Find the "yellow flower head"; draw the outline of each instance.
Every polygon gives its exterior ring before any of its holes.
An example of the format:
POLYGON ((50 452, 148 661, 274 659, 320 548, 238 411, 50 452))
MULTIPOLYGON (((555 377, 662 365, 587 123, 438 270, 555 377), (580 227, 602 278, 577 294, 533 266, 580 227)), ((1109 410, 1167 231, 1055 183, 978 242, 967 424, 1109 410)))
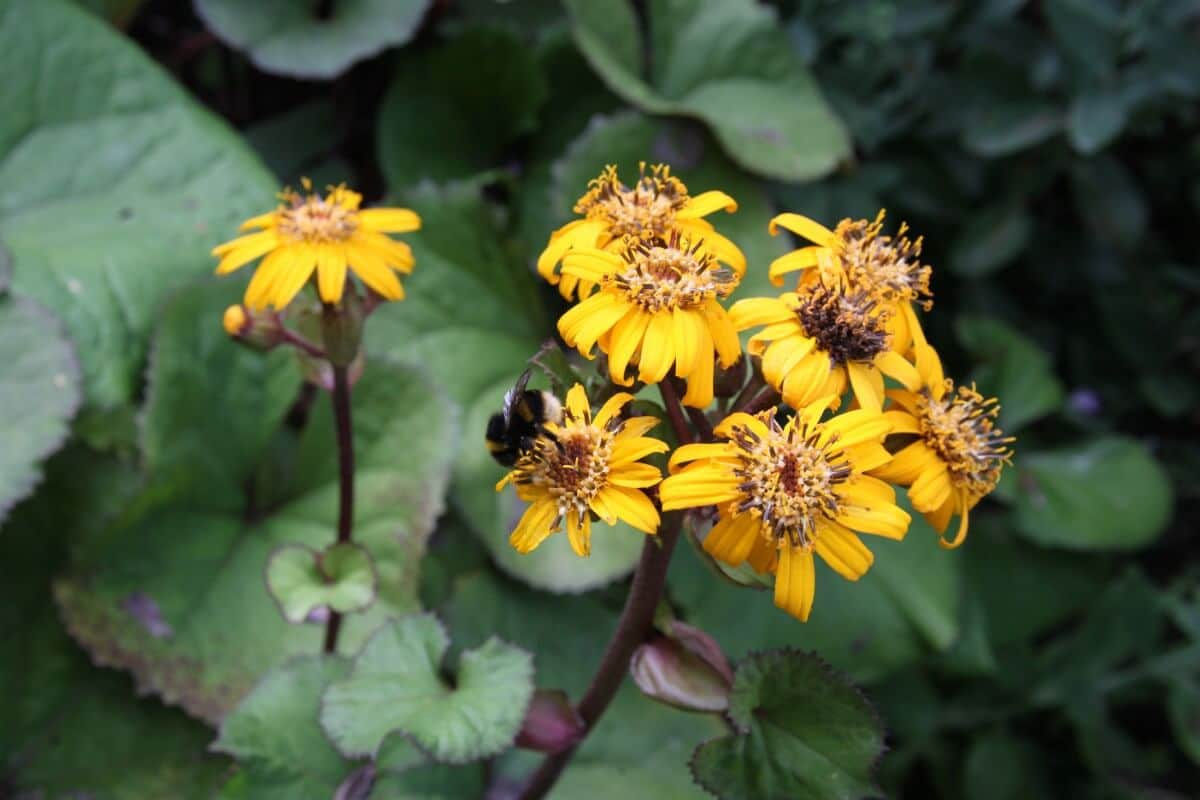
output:
POLYGON ((912 518, 895 504, 895 492, 888 484, 865 473, 886 463, 891 457, 880 443, 891 427, 881 414, 860 409, 819 421, 830 401, 823 399, 804 408, 783 426, 776 421, 774 409, 752 416, 741 412, 730 415, 714 430, 723 443, 683 445, 670 458, 671 475, 659 486, 663 511, 716 505, 719 519, 702 543, 710 555, 734 567, 747 562, 758 572, 776 574, 775 604, 802 621, 809 619, 815 590, 813 554, 820 555, 834 570, 849 580, 858 580, 873 563, 873 555, 855 532, 902 539, 912 518))
POLYGON ((845 282, 852 291, 861 291, 895 311, 889 319, 889 326, 899 350, 906 351, 910 341, 925 342, 913 305, 918 303, 926 312, 932 308, 932 295, 930 290, 931 266, 921 263, 922 238, 907 239, 907 225, 902 223, 895 237, 881 233, 886 212, 881 209, 874 221, 843 219, 832 232, 812 219, 793 213, 780 214, 771 220, 769 228, 773 236, 782 227, 814 243, 778 258, 769 266, 769 277, 776 286, 782 285, 784 274, 818 268, 806 273, 801 283, 819 278, 827 282, 845 282))
POLYGON ((393 271, 410 274, 415 261, 408 245, 390 238, 385 234, 418 231, 421 219, 408 209, 386 208, 360 210, 361 196, 343 186, 331 187, 324 197, 311 191, 311 183, 304 180, 305 195, 286 188, 280 195, 282 203, 274 211, 246 220, 241 230, 259 229, 214 248, 213 255, 221 259, 216 273, 227 274, 258 258, 263 257, 245 295, 245 304, 254 310, 285 307, 316 272, 319 295, 325 303, 338 303, 343 295, 348 268, 384 299, 400 300, 405 292, 393 271))
POLYGON ((565 253, 574 248, 620 248, 624 238, 668 238, 672 232, 678 232, 692 240, 703 239, 709 252, 739 274, 745 273, 746 258, 731 241, 717 233, 703 217, 722 209, 730 213, 737 210, 737 202, 721 191, 709 191, 692 198, 682 181, 671 175, 669 165, 655 164, 647 175, 644 161, 640 167, 639 178, 632 188, 620 182, 615 165, 606 167, 599 177, 589 182, 589 190, 577 201, 574 211, 584 217, 566 224, 553 233, 537 264, 538 273, 552 284, 558 285, 563 298, 571 300, 577 292, 581 298, 589 296, 596 283, 556 270, 565 253))
POLYGON ((915 390, 920 380, 915 368, 893 349, 895 335, 887 328, 892 311, 866 291, 820 280, 806 283, 795 292, 786 292, 775 298, 751 298, 739 301, 730 310, 730 317, 737 330, 766 326, 749 340, 747 351, 762 358, 762 374, 792 408, 801 408, 821 397, 839 398, 849 385, 862 408, 880 412, 884 398, 884 374, 915 390))
POLYGON ((995 488, 1004 465, 1011 463, 1013 438, 1004 436, 994 423, 999 407, 995 398, 984 399, 974 388, 959 386, 955 392, 952 380, 945 379, 937 353, 926 344, 915 348, 917 369, 923 381, 919 392, 895 390, 888 393, 898 407, 885 413, 896 434, 915 434, 918 438, 899 451, 891 462, 875 470, 873 474, 897 484, 910 487, 909 494, 913 507, 922 513, 939 534, 944 533, 953 515, 958 514, 961 522, 953 540, 939 539, 943 547, 952 548, 961 544, 967 535, 970 509, 995 488))
POLYGON ((657 533, 660 513, 642 490, 657 485, 662 478, 658 468, 640 461, 648 455, 668 451, 666 443, 643 435, 660 421, 651 415, 620 420, 619 411, 634 398, 623 392, 611 397, 593 418, 584 388, 577 383, 567 394, 562 424, 546 423, 547 434, 536 439, 532 447, 519 455, 513 469, 496 486, 499 491, 511 480, 520 498, 530 503, 511 535, 510 544, 521 553, 530 553, 565 522, 570 545, 579 557, 590 554, 591 517, 593 513, 611 526, 619 519, 648 534, 657 533))
POLYGON ((741 274, 720 264, 704 242, 691 242, 675 231, 666 238, 626 238, 617 252, 588 247, 571 250, 564 258, 563 273, 600 288, 562 316, 557 327, 565 342, 590 358, 595 344, 607 354, 610 377, 616 384, 631 385, 625 369, 636 363, 638 379, 648 384, 662 381, 674 365, 675 376, 688 380, 683 403, 700 408, 708 407, 713 397, 714 353, 724 368, 733 364, 740 355, 740 343, 726 310, 717 302, 734 290, 741 274))

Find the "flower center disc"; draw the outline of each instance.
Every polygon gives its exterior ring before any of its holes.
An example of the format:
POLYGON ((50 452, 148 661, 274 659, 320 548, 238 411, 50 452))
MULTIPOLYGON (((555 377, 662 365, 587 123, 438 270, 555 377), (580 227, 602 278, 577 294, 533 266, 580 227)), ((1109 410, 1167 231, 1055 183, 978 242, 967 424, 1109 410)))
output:
POLYGON ((738 508, 761 516, 776 544, 811 549, 815 541, 817 519, 822 516, 833 520, 839 512, 839 502, 834 486, 848 479, 851 471, 849 465, 831 463, 826 453, 816 444, 816 434, 804 437, 794 427, 783 431, 772 418, 770 436, 764 440, 746 427, 735 428, 733 441, 744 451, 743 466, 737 473, 742 480, 740 488, 745 498, 738 508))
POLYGON ((700 250, 699 243, 689 248, 674 234, 670 241, 656 240, 631 242, 623 257, 630 265, 623 271, 611 277, 611 283, 625 292, 629 300, 649 312, 676 308, 687 309, 699 307, 712 297, 729 295, 735 284, 733 274, 718 264, 712 256, 700 250))
POLYGON ((591 182, 589 191, 577 203, 575 211, 594 218, 598 217, 607 220, 614 239, 626 236, 665 235, 673 225, 676 213, 689 200, 686 185, 672 176, 664 165, 654 166, 650 175, 646 175, 643 168, 639 179, 631 189, 618 180, 616 169, 611 167, 591 182))
POLYGON ((795 311, 805 334, 816 341, 819 349, 828 354, 835 363, 870 362, 888 346, 888 335, 885 328, 886 312, 878 309, 874 300, 862 292, 849 295, 820 283, 801 298, 795 311))
POLYGON ((995 399, 985 399, 974 390, 966 387, 958 387, 957 393, 938 401, 928 397, 921 400, 919 421, 922 437, 946 465, 956 486, 965 488, 973 495, 981 496, 991 491, 999 479, 1001 468, 1012 456, 1006 445, 1011 440, 1003 436, 1001 431, 994 427, 993 419, 998 413, 995 399))
POLYGON ((569 513, 586 514, 593 499, 606 484, 612 445, 612 435, 584 421, 574 421, 560 428, 554 437, 545 436, 537 438, 532 449, 518 460, 516 482, 543 486, 556 501, 560 516, 569 513))
POLYGON ((280 232, 293 239, 313 243, 341 242, 350 238, 357 228, 357 220, 354 212, 336 203, 330 203, 319 197, 310 196, 302 201, 297 201, 293 207, 282 212, 279 227, 280 232))

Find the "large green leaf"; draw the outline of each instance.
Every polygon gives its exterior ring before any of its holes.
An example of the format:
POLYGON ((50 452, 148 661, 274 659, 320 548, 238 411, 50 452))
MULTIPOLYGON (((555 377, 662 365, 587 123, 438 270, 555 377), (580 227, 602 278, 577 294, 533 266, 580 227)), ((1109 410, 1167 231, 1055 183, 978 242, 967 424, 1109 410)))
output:
POLYGON ((564 536, 554 536, 531 554, 519 555, 507 541, 524 508, 511 489, 497 494, 493 486, 504 474, 483 445, 487 419, 500 408, 503 396, 552 330, 542 311, 534 275, 510 254, 514 245, 500 227, 496 211, 485 202, 476 183, 463 183, 440 189, 426 186, 409 194, 408 202, 423 215, 424 229, 411 239, 418 266, 407 283, 408 301, 383 308, 372 319, 369 334, 372 352, 384 352, 427 365, 439 383, 465 408, 462 444, 457 460, 452 501, 504 569, 535 586, 561 591, 578 591, 612 581, 630 572, 638 556, 644 536, 623 524, 614 529, 598 527, 591 557, 582 560, 573 554, 564 536))
POLYGON ((343 657, 314 655, 296 659, 270 671, 225 719, 212 749, 236 757, 241 769, 227 793, 250 798, 289 798, 301 796, 332 797, 353 766, 325 739, 319 724, 320 700, 325 687, 348 674, 350 662, 343 657))
POLYGON ((797 646, 816 649, 823 657, 858 680, 872 681, 918 659, 930 649, 945 649, 957 636, 961 565, 959 555, 937 547, 935 534, 919 515, 914 515, 910 532, 902 543, 866 535, 861 538, 875 555, 875 564, 857 583, 844 580, 818 558, 814 609, 808 623, 802 623, 774 607, 770 591, 737 588, 713 573, 695 552, 678 553, 669 575, 673 595, 691 622, 711 633, 733 658, 766 647, 797 646))
MULTIPOLYGON (((263 578, 269 553, 283 543, 322 548, 335 539, 337 473, 332 416, 327 398, 319 398, 300 439, 283 448, 267 440, 293 393, 296 367, 285 357, 264 359, 228 341, 211 345, 206 339, 225 336, 219 327, 220 310, 236 286, 227 284, 191 292, 169 310, 155 350, 161 355, 192 342, 195 353, 181 370, 178 361, 154 358, 144 432, 149 486, 115 523, 97 531, 80 548, 76 565, 55 589, 71 633, 100 663, 130 669, 143 687, 207 720, 220 721, 265 671, 294 654, 318 652, 322 634, 319 625, 290 626, 281 617, 263 578), (255 420, 262 429, 239 442, 230 442, 243 423, 255 420), (211 443, 207 459, 192 447, 192 440, 211 443), (174 383, 170 391, 155 390, 164 379, 174 383), (187 461, 194 469, 175 469, 187 461)), ((414 610, 420 554, 441 505, 454 440, 453 407, 415 370, 372 360, 352 393, 357 457, 355 540, 369 549, 378 575, 379 596, 369 612, 347 618, 342 645, 351 649, 388 615, 414 610)))
POLYGON ((750 0, 707 3, 700 0, 655 0, 648 5, 650 43, 655 58, 648 78, 642 64, 643 43, 635 11, 627 0, 568 0, 577 45, 611 89, 642 110, 652 113, 691 116, 705 121, 732 159, 759 174, 786 180, 805 180, 827 174, 851 154, 846 131, 826 104, 808 71, 794 53, 774 11, 750 0))
POLYGON ((377 143, 380 165, 393 191, 429 179, 437 181, 462 178, 500 164, 507 146, 518 136, 536 129, 537 113, 547 94, 546 80, 531 48, 514 32, 496 28, 475 28, 431 49, 405 53, 379 110, 377 143), (487 80, 480 80, 479 64, 488 64, 487 80))
POLYGON ((830 798, 853 800, 878 793, 872 782, 872 772, 884 749, 882 725, 871 707, 858 689, 829 670, 815 655, 785 650, 755 654, 737 666, 728 715, 739 733, 705 743, 697 749, 691 764, 698 783, 719 796, 744 800, 830 798))
POLYGON ((1147 545, 1161 533, 1171 515, 1172 489, 1165 471, 1140 443, 1124 437, 1101 437, 1071 448, 1020 455, 1016 462, 1016 526, 1025 536, 1043 544, 1075 549, 1130 550, 1147 545))
POLYGON ((271 555, 266 568, 266 581, 272 596, 276 599, 285 618, 290 622, 299 623, 321 605, 340 613, 351 613, 363 610, 371 604, 376 594, 376 578, 369 552, 364 548, 351 542, 340 542, 319 552, 300 545, 284 545, 271 555))
POLYGON ((290 0, 258 0, 248 3, 237 0, 194 0, 197 13, 220 38, 234 48, 245 51, 251 60, 264 71, 303 78, 329 79, 337 76, 359 61, 375 55, 388 47, 406 43, 415 35, 431 0, 341 0, 331 4, 329 18, 320 18, 313 3, 290 0))
POLYGON ((46 463, 46 480, 39 492, 15 508, 0 536, 0 556, 7 570, 0 607, 0 683, 9 694, 0 711, 0 780, 4 793, 15 797, 73 798, 88 797, 98 800, 143 800, 148 797, 208 800, 229 772, 229 760, 205 753, 212 731, 152 698, 136 698, 128 676, 95 668, 88 657, 70 640, 59 623, 50 592, 51 577, 65 566, 68 547, 81 532, 118 512, 136 490, 139 478, 132 467, 79 447, 68 447, 46 463))
POLYGON ((4 294, 0 285, 0 442, 0 523, 14 503, 30 493, 41 477, 39 462, 61 445, 68 434, 68 425, 80 402, 79 369, 73 349, 63 334, 57 319, 33 302, 4 294))
POLYGON ((511 745, 521 725, 533 691, 533 667, 531 654, 493 637, 476 649, 464 651, 450 686, 442 678, 443 661, 451 639, 433 615, 413 615, 384 626, 371 637, 357 657, 350 676, 331 685, 322 698, 321 725, 342 752, 352 756, 373 755, 390 732, 401 732, 437 760, 458 763, 492 756, 511 745))
POLYGON ((210 247, 234 235, 239 221, 273 206, 273 179, 226 126, 201 109, 134 45, 92 15, 60 0, 28 3, 5 0, 0 3, 0 69, 6 76, 0 97, 0 233, 15 263, 14 286, 61 316, 81 358, 89 407, 108 408, 128 402, 137 392, 147 339, 166 291, 213 269, 210 247))
POLYGON ((1008 434, 1014 433, 1029 423, 1061 408, 1065 392, 1061 382, 1055 374, 1049 356, 1032 340, 1003 322, 992 318, 964 316, 956 320, 956 330, 959 340, 981 365, 970 376, 985 395, 999 398, 1001 410, 999 425, 1008 434))

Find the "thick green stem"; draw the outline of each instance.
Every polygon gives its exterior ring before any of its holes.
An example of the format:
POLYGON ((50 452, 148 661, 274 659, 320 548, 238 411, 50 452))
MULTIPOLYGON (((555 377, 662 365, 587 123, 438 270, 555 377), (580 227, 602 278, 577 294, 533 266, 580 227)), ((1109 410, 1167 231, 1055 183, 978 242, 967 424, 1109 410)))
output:
MULTIPOLYGON (((337 533, 338 544, 352 541, 354 510, 354 475, 355 471, 350 389, 347 367, 334 365, 332 403, 335 420, 339 470, 339 507, 337 533)), ((331 610, 326 626, 323 650, 327 653, 335 653, 343 615, 331 610)))

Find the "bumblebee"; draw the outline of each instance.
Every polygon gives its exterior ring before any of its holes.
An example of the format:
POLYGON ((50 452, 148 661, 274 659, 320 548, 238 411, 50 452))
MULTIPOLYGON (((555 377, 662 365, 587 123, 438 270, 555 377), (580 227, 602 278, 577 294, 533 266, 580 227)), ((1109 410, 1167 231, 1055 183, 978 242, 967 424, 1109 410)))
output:
POLYGON ((506 392, 502 409, 490 417, 486 430, 486 445, 493 458, 503 466, 511 467, 522 452, 529 449, 536 437, 546 432, 544 425, 548 422, 559 424, 562 420, 562 405, 558 398, 548 391, 530 390, 526 388, 532 371, 526 370, 519 378, 513 388, 506 392))

